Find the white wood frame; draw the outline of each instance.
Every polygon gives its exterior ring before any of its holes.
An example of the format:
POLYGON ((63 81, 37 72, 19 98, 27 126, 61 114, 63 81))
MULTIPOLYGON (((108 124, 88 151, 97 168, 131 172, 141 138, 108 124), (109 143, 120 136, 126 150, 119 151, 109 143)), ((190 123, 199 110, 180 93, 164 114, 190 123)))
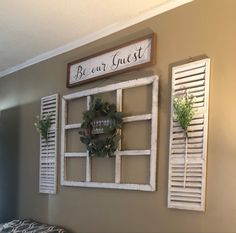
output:
POLYGON ((48 145, 45 140, 40 135, 40 163, 39 188, 39 192, 42 193, 52 194, 56 194, 57 190, 57 140, 58 120, 58 94, 48 96, 41 98, 41 117, 50 113, 51 115, 51 126, 49 130, 49 134, 48 145))
POLYGON ((61 137, 61 185, 67 186, 88 187, 99 188, 122 189, 134 190, 151 191, 156 191, 156 180, 157 136, 158 105, 158 76, 149 76, 151 77, 146 77, 101 87, 90 89, 67 95, 62 97, 62 114, 61 137), (114 183, 92 182, 91 179, 91 159, 88 152, 82 153, 68 153, 66 149, 66 130, 71 129, 79 129, 81 125, 80 123, 74 124, 67 124, 67 101, 68 101, 84 97, 87 97, 87 109, 89 108, 89 104, 91 100, 91 95, 99 94, 107 92, 116 91, 117 110, 122 111, 122 90, 146 85, 152 85, 152 112, 149 114, 134 116, 125 117, 123 122, 146 121, 151 121, 151 141, 150 150, 131 150, 121 151, 121 141, 118 149, 115 154, 116 154, 115 165, 115 179, 114 183), (148 184, 135 184, 121 183, 121 160, 122 156, 138 156, 141 155, 150 155, 150 179, 148 184), (75 181, 71 181, 67 180, 66 175, 66 157, 86 157, 86 182, 75 181))
POLYGON ((169 158, 168 200, 168 207, 171 208, 183 209, 199 211, 205 211, 206 179, 207 155, 208 114, 210 66, 210 59, 205 59, 185 64, 177 67, 173 67, 172 72, 172 93, 171 108, 170 131, 169 158), (189 139, 186 138, 178 122, 174 121, 173 116, 174 111, 173 106, 173 101, 176 94, 181 94, 185 89, 194 96, 194 107, 196 112, 193 119, 190 124, 188 131, 189 139))

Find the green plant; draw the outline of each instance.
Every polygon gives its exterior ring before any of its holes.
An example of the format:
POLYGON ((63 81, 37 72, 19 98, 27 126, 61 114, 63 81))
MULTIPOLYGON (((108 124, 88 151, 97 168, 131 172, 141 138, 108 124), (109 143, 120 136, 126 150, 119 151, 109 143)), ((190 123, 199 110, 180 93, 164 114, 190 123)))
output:
POLYGON ((195 112, 193 108, 194 101, 194 97, 186 92, 184 93, 186 94, 176 97, 174 100, 173 106, 174 108, 174 119, 177 120, 184 131, 187 137, 188 137, 187 130, 188 132, 188 127, 194 116, 195 112))
POLYGON ((83 113, 83 122, 81 126, 81 130, 79 131, 80 137, 81 142, 85 144, 90 156, 92 155, 102 157, 106 156, 111 157, 117 149, 120 138, 118 134, 118 129, 120 129, 122 125, 122 113, 116 111, 116 104, 109 104, 108 102, 104 102, 103 103, 101 99, 97 99, 92 101, 89 109, 83 113), (95 122, 99 123, 98 129, 96 129, 95 122))
POLYGON ((48 144, 48 132, 51 126, 51 115, 49 114, 47 115, 39 117, 41 116, 37 116, 36 118, 37 120, 35 124, 34 124, 36 128, 36 129, 40 135, 41 135, 43 139, 45 139, 48 144))

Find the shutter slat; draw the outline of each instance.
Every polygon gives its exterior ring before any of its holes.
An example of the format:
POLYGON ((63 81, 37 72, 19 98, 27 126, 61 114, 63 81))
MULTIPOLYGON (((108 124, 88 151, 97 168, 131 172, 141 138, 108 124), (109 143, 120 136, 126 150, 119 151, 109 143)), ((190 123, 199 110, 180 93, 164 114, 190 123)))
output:
POLYGON ((190 197, 201 198, 201 194, 199 193, 193 193, 179 192, 172 192, 171 196, 174 197, 179 197, 177 196, 184 197, 190 197))
MULTIPOLYGON (((198 143, 190 144, 188 142, 188 148, 203 148, 203 144, 202 143, 198 143)), ((185 147, 185 143, 181 143, 183 144, 173 144, 172 149, 184 149, 185 147)))
MULTIPOLYGON (((193 87, 188 89, 188 92, 193 95, 202 95, 200 94, 205 93, 205 88, 204 86, 201 86, 197 87, 193 87)), ((183 90, 173 90, 173 93, 176 95, 180 95, 185 93, 185 92, 184 88, 183 90)))
POLYGON ((173 68, 173 69, 175 73, 175 74, 179 74, 179 73, 188 71, 196 69, 201 67, 205 67, 206 65, 206 63, 205 58, 202 62, 200 61, 195 62, 191 63, 189 63, 186 65, 178 66, 173 68))
POLYGON ((203 80, 200 81, 190 82, 183 85, 176 85, 175 88, 176 91, 181 90, 185 90, 189 88, 191 91, 191 87, 192 88, 199 86, 203 86, 205 83, 205 81, 203 80))
MULTIPOLYGON (((205 75, 203 73, 204 72, 205 68, 200 68, 198 71, 201 71, 199 72, 188 71, 186 72, 180 73, 177 75, 175 75, 179 77, 177 78, 176 79, 175 84, 178 85, 182 85, 182 84, 194 81, 201 80, 205 78, 205 75), (198 73, 202 73, 202 74, 197 75, 198 73)), ((197 71, 197 70, 194 70, 196 71, 197 71)))
POLYGON ((199 197, 190 197, 184 196, 186 197, 182 196, 171 196, 171 200, 176 201, 181 201, 192 202, 196 203, 194 202, 199 202, 200 203, 201 202, 201 198, 199 197))
MULTIPOLYGON (((203 124, 198 124, 200 125, 190 125, 189 127, 189 131, 203 131, 203 124)), ((177 127, 173 127, 173 131, 174 133, 179 132, 183 132, 183 131, 182 127, 178 126, 177 127)))
POLYGON ((170 136, 169 161, 168 200, 168 207, 173 208, 203 211, 205 210, 206 168, 207 135, 208 121, 208 102, 209 80, 209 71, 210 59, 204 59, 202 60, 175 67, 172 70, 172 98, 171 113, 170 136), (173 119, 173 100, 176 96, 185 94, 186 91, 194 96, 194 102, 193 106, 195 110, 195 114, 188 128, 188 137, 186 140, 186 135, 178 122, 173 119))

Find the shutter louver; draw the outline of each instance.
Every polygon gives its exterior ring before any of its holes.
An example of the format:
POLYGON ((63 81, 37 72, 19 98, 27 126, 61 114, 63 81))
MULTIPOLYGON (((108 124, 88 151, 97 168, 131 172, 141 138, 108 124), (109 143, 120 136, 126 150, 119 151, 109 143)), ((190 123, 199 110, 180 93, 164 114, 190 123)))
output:
POLYGON ((208 104, 209 80, 210 58, 198 61, 189 63, 181 66, 173 67, 172 72, 172 92, 171 111, 170 134, 169 161, 168 199, 168 208, 174 208, 201 211, 205 210, 206 175, 207 142, 208 120, 208 104), (194 103, 195 115, 188 128, 188 139, 186 139, 185 135, 179 123, 174 120, 173 115, 173 101, 176 95, 180 94, 184 94, 186 90, 190 94, 194 96, 194 103))
POLYGON ((46 116, 44 115, 50 114, 51 124, 48 134, 48 143, 40 136, 40 174, 39 191, 40 193, 55 194, 57 190, 57 130, 58 124, 57 126, 58 116, 58 94, 57 94, 41 98, 41 116, 46 116))

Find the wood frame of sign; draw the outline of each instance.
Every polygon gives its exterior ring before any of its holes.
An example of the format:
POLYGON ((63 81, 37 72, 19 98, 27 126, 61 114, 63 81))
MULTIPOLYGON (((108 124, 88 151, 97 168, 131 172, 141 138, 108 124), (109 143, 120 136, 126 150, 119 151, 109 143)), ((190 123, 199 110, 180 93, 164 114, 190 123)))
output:
POLYGON ((152 65, 156 63, 156 35, 153 33, 143 37, 133 40, 123 44, 100 52, 78 60, 71 62, 67 64, 67 86, 68 88, 72 87, 116 74, 118 74, 132 70, 146 67, 152 65))

